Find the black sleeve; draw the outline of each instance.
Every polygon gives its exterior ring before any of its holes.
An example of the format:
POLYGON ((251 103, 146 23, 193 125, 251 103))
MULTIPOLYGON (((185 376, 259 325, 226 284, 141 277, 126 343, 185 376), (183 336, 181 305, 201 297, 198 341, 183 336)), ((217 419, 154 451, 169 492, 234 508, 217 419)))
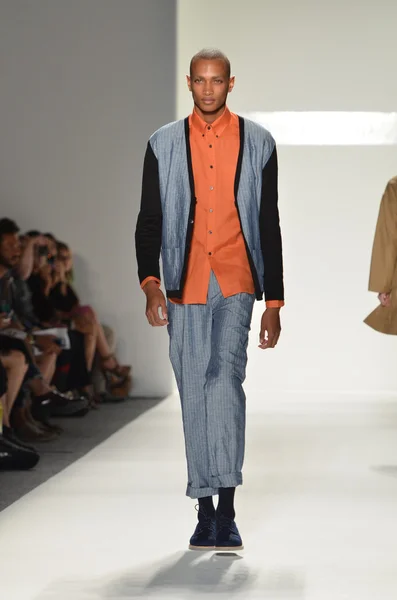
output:
POLYGON ((135 236, 136 254, 138 266, 138 274, 140 282, 150 276, 160 279, 160 270, 159 263, 161 246, 162 228, 162 214, 158 166, 158 162, 149 142, 148 144, 144 161, 141 204, 137 222, 135 236))
POLYGON ((277 300, 284 300, 283 268, 282 247, 282 243, 279 219, 278 202, 278 174, 277 151, 275 147, 269 159, 262 172, 262 188, 260 214, 260 227, 261 245, 264 263, 264 289, 266 301, 277 300))

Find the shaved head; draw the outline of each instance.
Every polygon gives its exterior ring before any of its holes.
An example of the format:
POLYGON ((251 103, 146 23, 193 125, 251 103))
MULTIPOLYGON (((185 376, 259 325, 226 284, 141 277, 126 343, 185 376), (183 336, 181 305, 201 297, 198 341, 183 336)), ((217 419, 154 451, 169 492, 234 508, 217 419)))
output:
POLYGON ((192 78, 192 70, 194 63, 200 60, 220 60, 224 62, 226 71, 226 76, 230 79, 231 72, 231 68, 230 61, 224 53, 218 49, 212 48, 205 48, 200 51, 193 56, 190 63, 190 75, 192 78))

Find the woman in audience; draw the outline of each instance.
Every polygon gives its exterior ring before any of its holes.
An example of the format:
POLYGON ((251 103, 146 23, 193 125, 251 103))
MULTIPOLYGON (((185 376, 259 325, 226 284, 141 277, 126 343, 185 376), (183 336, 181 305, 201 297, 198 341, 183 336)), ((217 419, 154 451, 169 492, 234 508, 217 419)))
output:
MULTIPOLYGON (((27 280, 31 296, 30 300, 33 307, 33 311, 42 327, 67 327, 71 346, 71 350, 62 352, 57 361, 57 370, 54 382, 60 390, 64 392, 68 389, 76 389, 87 398, 92 408, 96 408, 99 400, 94 393, 91 378, 91 364, 86 355, 86 348, 92 346, 93 332, 84 324, 73 324, 69 321, 62 319, 55 308, 51 294, 53 288, 58 282, 53 256, 49 254, 49 247, 45 238, 44 246, 39 243, 34 249, 31 244, 27 246, 26 252, 23 253, 20 271, 27 280), (64 377, 67 366, 64 361, 69 361, 68 376, 64 377)), ((31 232, 32 236, 37 236, 38 232, 31 232)))
POLYGON ((92 367, 96 351, 100 356, 102 370, 111 387, 125 384, 130 376, 131 367, 120 365, 115 356, 110 351, 104 330, 94 309, 90 306, 82 306, 76 293, 72 286, 73 282, 73 260, 70 248, 65 243, 57 242, 57 257, 55 263, 55 274, 54 285, 49 295, 52 304, 61 318, 72 319, 76 327, 86 331, 86 355, 88 366, 92 367))
MULTIPOLYGON (((34 402, 40 409, 44 402, 48 404, 65 403, 67 399, 63 398, 49 390, 36 365, 32 348, 27 338, 27 334, 17 317, 14 301, 15 297, 14 280, 14 271, 20 260, 19 228, 12 220, 4 218, 0 220, 0 353, 4 356, 9 356, 13 351, 23 355, 28 366, 25 379, 35 397, 34 402)), ((14 410, 23 400, 23 396, 19 392, 14 402, 14 410)), ((13 415, 7 415, 8 418, 13 415)))

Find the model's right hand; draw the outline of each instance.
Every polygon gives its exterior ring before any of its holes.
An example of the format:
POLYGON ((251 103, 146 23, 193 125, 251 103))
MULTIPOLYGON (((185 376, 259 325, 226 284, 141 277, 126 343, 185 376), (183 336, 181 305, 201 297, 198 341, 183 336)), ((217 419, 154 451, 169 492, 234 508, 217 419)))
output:
POLYGON ((158 286, 157 282, 153 281, 150 281, 144 286, 143 291, 145 292, 147 299, 146 312, 146 316, 150 325, 156 327, 168 325, 167 303, 164 295, 158 286), (160 317, 159 310, 160 308, 163 318, 160 317))
POLYGON ((378 298, 382 306, 386 307, 390 307, 391 305, 391 294, 389 293, 380 293, 378 296, 378 298))

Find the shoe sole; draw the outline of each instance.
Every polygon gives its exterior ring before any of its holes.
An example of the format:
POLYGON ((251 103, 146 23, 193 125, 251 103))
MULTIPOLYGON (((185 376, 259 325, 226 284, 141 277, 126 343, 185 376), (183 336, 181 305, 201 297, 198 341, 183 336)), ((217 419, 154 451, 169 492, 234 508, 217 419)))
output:
POLYGON ((227 552, 241 551, 244 550, 244 546, 232 547, 225 547, 207 546, 201 547, 189 545, 189 549, 195 551, 203 552, 206 551, 227 552))
POLYGON ((226 552, 239 551, 244 550, 244 546, 242 544, 241 546, 231 547, 221 547, 215 546, 214 550, 217 551, 222 551, 226 552))

